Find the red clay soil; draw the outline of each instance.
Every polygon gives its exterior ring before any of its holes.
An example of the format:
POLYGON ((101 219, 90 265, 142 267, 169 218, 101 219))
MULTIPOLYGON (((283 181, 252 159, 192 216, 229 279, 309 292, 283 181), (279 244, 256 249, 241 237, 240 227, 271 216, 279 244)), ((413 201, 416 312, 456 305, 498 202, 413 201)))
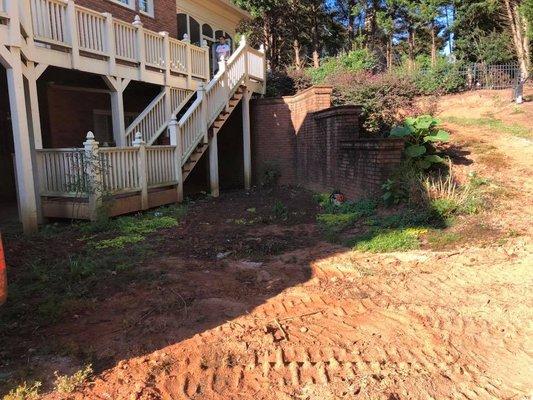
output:
MULTIPOLYGON (((39 347, 47 340, 65 349, 66 356, 46 359, 31 358, 46 371, 74 371, 84 364, 68 355, 68 349, 88 348, 96 361, 94 378, 73 394, 48 393, 45 399, 250 399, 257 400, 302 399, 317 400, 340 399, 526 399, 533 394, 533 335, 532 328, 533 248, 527 219, 532 211, 529 193, 504 198, 505 208, 493 207, 481 216, 478 224, 498 224, 496 232, 508 232, 520 218, 519 230, 511 235, 490 237, 481 243, 466 243, 450 251, 412 251, 404 253, 372 254, 358 252, 323 241, 314 221, 317 210, 309 192, 284 189, 270 193, 261 192, 224 194, 219 200, 205 200, 192 206, 182 225, 157 236, 159 254, 141 266, 152 274, 161 274, 162 279, 136 282, 127 289, 110 294, 91 309, 46 328, 32 344, 39 347), (278 199, 288 206, 287 214, 265 223, 278 199), (505 210, 512 205, 514 212, 508 215, 505 210)), ((504 172, 514 177, 509 190, 514 190, 530 179, 531 163, 514 168, 511 161, 504 172)), ((499 174, 487 168, 482 170, 496 179, 499 174)), ((522 149, 532 161, 531 146, 522 149)), ((525 156, 512 152, 510 158, 525 156)), ((476 154, 467 155, 476 163, 476 154)))

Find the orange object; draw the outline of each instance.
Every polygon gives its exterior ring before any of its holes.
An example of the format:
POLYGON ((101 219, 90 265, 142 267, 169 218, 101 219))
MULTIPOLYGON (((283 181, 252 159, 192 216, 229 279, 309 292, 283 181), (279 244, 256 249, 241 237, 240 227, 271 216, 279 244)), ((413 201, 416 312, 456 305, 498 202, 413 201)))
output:
POLYGON ((2 241, 1 232, 0 234, 0 305, 2 305, 7 299, 7 275, 5 259, 2 241))

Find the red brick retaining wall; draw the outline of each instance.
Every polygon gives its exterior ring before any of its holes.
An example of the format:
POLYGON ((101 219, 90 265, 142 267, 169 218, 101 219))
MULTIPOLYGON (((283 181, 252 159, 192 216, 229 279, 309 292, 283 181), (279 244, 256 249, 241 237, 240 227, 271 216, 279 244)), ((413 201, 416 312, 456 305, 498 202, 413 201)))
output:
POLYGON ((361 138, 361 108, 357 106, 344 106, 331 108, 331 88, 323 87, 314 87, 295 96, 278 99, 255 100, 252 110, 252 140, 255 182, 261 182, 265 168, 275 168, 281 172, 281 184, 301 185, 315 191, 341 190, 351 199, 374 196, 379 193, 381 185, 400 163, 404 142, 397 139, 373 139, 361 138))

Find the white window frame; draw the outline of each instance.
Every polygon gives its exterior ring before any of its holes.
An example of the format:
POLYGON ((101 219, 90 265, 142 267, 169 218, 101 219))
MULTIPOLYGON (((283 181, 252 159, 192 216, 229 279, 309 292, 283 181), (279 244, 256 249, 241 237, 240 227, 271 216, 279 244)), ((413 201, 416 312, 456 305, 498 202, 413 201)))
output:
MULTIPOLYGON (((141 1, 143 0, 138 0, 138 4, 139 12, 144 15, 154 18, 155 15, 154 0, 144 0, 147 2, 148 6, 148 11, 145 11, 141 9, 141 1)), ((130 1, 132 0, 128 0, 130 1)))
POLYGON ((126 2, 125 2, 118 0, 106 0, 110 2, 121 6, 132 10, 135 10, 135 0, 126 0, 126 2))

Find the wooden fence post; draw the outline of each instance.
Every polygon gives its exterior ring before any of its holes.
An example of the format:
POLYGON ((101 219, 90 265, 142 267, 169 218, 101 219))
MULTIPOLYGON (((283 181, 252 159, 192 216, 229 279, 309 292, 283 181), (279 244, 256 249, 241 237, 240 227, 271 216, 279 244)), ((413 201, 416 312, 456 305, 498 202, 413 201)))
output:
POLYGON ((99 215, 99 211, 102 204, 103 189, 102 172, 102 166, 100 161, 98 149, 100 144, 94 139, 94 135, 91 131, 87 133, 86 140, 83 144, 85 153, 85 173, 87 180, 86 184, 89 200, 89 216, 91 221, 96 221, 99 215))
POLYGON ((170 144, 175 147, 175 172, 177 184, 177 198, 178 202, 183 202, 183 186, 182 155, 182 147, 181 136, 179 132, 178 126, 178 122, 176 116, 172 116, 171 120, 169 124, 169 130, 170 144))
POLYGON ((142 210, 146 210, 149 208, 148 193, 148 181, 147 158, 146 143, 143 141, 141 132, 137 132, 135 135, 135 139, 132 146, 138 148, 138 163, 139 181, 141 188, 141 206, 142 210))

